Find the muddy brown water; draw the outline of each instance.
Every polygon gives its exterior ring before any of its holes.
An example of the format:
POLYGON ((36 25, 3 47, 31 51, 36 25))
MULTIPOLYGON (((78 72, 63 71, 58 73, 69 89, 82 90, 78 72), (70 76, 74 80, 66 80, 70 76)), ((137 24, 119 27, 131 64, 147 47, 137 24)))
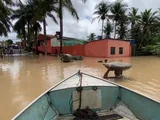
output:
MULTIPOLYGON (((19 56, 13 57, 6 57, 2 60, 0 58, 0 93, 1 97, 0 102, 0 120, 8 120, 15 116, 19 112, 37 97, 46 90, 60 81, 65 78, 68 77, 76 72, 80 69, 82 71, 98 77, 102 77, 106 71, 106 69, 101 63, 97 63, 98 60, 105 60, 100 58, 86 58, 82 61, 77 61, 69 63, 62 63, 57 57, 47 56, 48 57, 40 56, 19 56)), ((121 80, 116 80, 112 79, 112 81, 129 88, 139 92, 156 100, 160 101, 160 57, 136 57, 128 58, 117 58, 109 59, 109 62, 113 61, 117 61, 128 62, 132 64, 132 68, 128 70, 123 73, 125 78, 121 80)), ((110 76, 114 75, 112 72, 108 75, 110 76)))

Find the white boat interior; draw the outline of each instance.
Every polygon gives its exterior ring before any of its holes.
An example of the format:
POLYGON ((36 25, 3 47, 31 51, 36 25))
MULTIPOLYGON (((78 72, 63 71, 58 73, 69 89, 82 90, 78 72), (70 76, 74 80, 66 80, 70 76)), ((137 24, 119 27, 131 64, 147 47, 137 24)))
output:
POLYGON ((12 119, 15 120, 70 120, 159 120, 160 116, 159 112, 160 110, 160 103, 123 87, 110 82, 84 73, 79 72, 75 74, 56 85, 45 92, 28 106, 16 116, 12 119))

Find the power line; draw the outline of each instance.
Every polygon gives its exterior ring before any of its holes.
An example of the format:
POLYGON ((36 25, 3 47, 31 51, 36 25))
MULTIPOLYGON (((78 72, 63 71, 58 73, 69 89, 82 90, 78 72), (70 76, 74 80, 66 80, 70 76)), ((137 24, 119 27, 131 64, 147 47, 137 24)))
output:
MULTIPOLYGON (((87 16, 82 19, 78 21, 79 23, 80 22, 86 19, 90 21, 89 19, 91 19, 93 17, 87 16), (89 17, 90 17, 91 18, 89 18, 89 17)), ((78 22, 76 22, 64 28, 65 29, 72 26, 73 25, 77 23, 78 22)))

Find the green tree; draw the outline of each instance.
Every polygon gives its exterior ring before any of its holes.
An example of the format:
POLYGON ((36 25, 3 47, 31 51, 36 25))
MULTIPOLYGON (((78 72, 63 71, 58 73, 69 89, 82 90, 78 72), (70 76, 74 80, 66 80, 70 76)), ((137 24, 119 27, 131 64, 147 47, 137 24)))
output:
POLYGON ((13 4, 12 0, 0 0, 0 12, 1 10, 0 15, 0 36, 5 35, 3 36, 8 36, 8 32, 10 32, 10 29, 11 25, 12 25, 10 20, 11 10, 9 7, 10 6, 14 5, 13 4))
POLYGON ((157 42, 155 45, 151 46, 151 51, 149 52, 151 52, 155 55, 160 55, 160 42, 157 42))
MULTIPOLYGON (((65 1, 67 0, 57 0, 59 4, 59 13, 58 13, 60 20, 60 53, 64 52, 62 50, 63 35, 63 8, 66 8, 69 12, 69 14, 70 12, 72 16, 78 20, 79 18, 77 13, 75 9, 72 4, 71 0, 65 1)), ((88 0, 80 0, 84 3, 88 0)))
MULTIPOLYGON (((26 6, 21 3, 20 3, 17 5, 18 9, 14 10, 12 15, 11 16, 12 21, 13 20, 17 20, 13 26, 13 30, 17 32, 18 35, 23 35, 23 39, 25 43, 28 41, 29 37, 27 39, 26 41, 26 30, 27 21, 27 17, 26 8, 27 10, 26 6)), ((29 36, 29 34, 27 35, 28 36, 29 36)), ((29 28, 28 29, 29 31, 29 28)))
POLYGON ((113 32, 113 28, 112 24, 108 21, 104 27, 104 30, 103 30, 106 35, 106 38, 110 38, 111 32, 113 32))
POLYGON ((107 17, 108 18, 109 15, 108 14, 110 8, 110 4, 107 2, 101 1, 100 3, 95 6, 95 10, 96 10, 93 14, 97 15, 97 17, 95 17, 92 21, 96 20, 94 19, 99 19, 99 21, 102 20, 102 34, 101 34, 103 38, 103 34, 104 30, 103 31, 104 25, 104 21, 107 17))
POLYGON ((13 44, 13 41, 10 39, 9 39, 4 42, 8 45, 6 46, 9 46, 13 44))
POLYGON ((141 26, 142 33, 141 40, 138 46, 138 48, 142 48, 141 47, 146 45, 150 43, 149 38, 150 38, 153 31, 152 31, 155 26, 156 28, 155 24, 157 24, 157 15, 156 17, 157 11, 153 12, 152 13, 152 9, 147 10, 147 8, 143 13, 142 11, 140 17, 139 21, 139 25, 141 26))
POLYGON ((125 12, 128 6, 125 2, 124 4, 123 1, 119 0, 115 1, 113 4, 112 2, 111 9, 110 10, 113 16, 112 17, 115 22, 115 27, 114 25, 115 31, 114 29, 115 34, 114 32, 114 39, 116 36, 116 34, 118 22, 121 18, 123 15, 124 17, 124 10, 125 12))
MULTIPOLYGON (((38 20, 44 21, 43 22, 43 27, 45 37, 46 35, 46 21, 45 19, 47 16, 52 18, 55 23, 58 23, 54 15, 52 14, 53 12, 57 14, 60 19, 60 24, 61 28, 60 26, 61 35, 63 34, 62 29, 63 24, 61 23, 63 22, 62 19, 63 19, 62 17, 62 13, 61 9, 63 8, 69 11, 70 14, 71 12, 71 15, 77 19, 79 19, 76 11, 72 4, 73 3, 69 0, 68 1, 64 0, 54 0, 56 1, 51 0, 45 1, 47 0, 41 0, 41 2, 35 4, 38 4, 38 6, 35 18, 38 20)), ((45 41, 45 54, 47 54, 47 53, 46 40, 45 41)), ((34 1, 36 0, 32 0, 34 1)))
MULTIPOLYGON (((56 24, 58 23, 55 16, 53 14, 58 12, 58 7, 55 5, 57 5, 57 1, 49 0, 45 1, 47 0, 31 0, 29 3, 29 5, 33 6, 37 6, 33 8, 35 9, 33 13, 34 15, 34 17, 32 19, 34 24, 38 22, 39 21, 41 21, 43 24, 43 31, 45 37, 47 33, 46 28, 47 24, 46 21, 46 17, 48 17, 52 19, 56 24)), ((44 41, 45 45, 45 54, 47 54, 47 43, 46 36, 44 41)), ((36 41, 36 46, 38 45, 36 41)))
POLYGON ((90 33, 89 37, 88 35, 87 37, 89 41, 92 41, 96 39, 96 37, 95 33, 90 33))
POLYGON ((34 34, 34 38, 36 45, 36 54, 40 53, 38 51, 38 41, 37 36, 39 31, 40 32, 42 30, 41 26, 39 22, 36 22, 33 24, 32 31, 34 34))
POLYGON ((117 30, 116 30, 119 36, 117 37, 120 39, 122 39, 126 38, 126 34, 128 31, 127 27, 128 29, 129 20, 128 22, 128 18, 125 14, 126 12, 125 8, 124 11, 122 11, 121 15, 118 21, 118 26, 117 30))
POLYGON ((134 38, 135 40, 135 35, 134 31, 135 23, 136 25, 139 19, 140 19, 140 15, 138 15, 138 9, 134 7, 132 7, 130 12, 129 13, 128 17, 131 23, 131 38, 133 39, 134 38))

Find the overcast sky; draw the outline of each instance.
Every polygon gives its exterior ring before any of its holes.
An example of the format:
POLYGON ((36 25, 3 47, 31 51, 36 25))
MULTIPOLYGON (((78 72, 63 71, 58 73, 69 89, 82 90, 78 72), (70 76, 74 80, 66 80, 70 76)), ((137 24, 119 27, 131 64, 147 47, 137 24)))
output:
MULTIPOLYGON (((82 0, 71 0, 78 13, 80 19, 78 23, 75 19, 73 19, 65 10, 64 15, 64 36, 78 38, 82 39, 86 39, 86 38, 89 34, 93 32, 94 33, 97 35, 100 35, 101 33, 100 28, 101 30, 101 20, 99 23, 98 20, 91 23, 91 19, 95 16, 92 15, 94 11, 95 5, 99 3, 99 2, 103 0, 88 0, 85 4, 80 1, 82 0)), ((160 9, 160 0, 125 0, 123 1, 128 3, 129 7, 134 7, 139 8, 139 11, 143 11, 144 9, 148 9, 152 8, 154 10, 152 11, 158 10, 159 7, 160 9)), ((47 25, 48 23, 47 30, 47 34, 55 34, 56 31, 59 31, 59 26, 54 23, 50 18, 47 18, 47 25)), ((19 41, 18 40, 16 37, 16 33, 13 32, 8 34, 8 38, 11 39, 15 41, 19 41)), ((0 40, 1 40, 8 39, 0 36, 0 40)), ((116 1, 114 0, 107 0, 110 2, 116 1)))

